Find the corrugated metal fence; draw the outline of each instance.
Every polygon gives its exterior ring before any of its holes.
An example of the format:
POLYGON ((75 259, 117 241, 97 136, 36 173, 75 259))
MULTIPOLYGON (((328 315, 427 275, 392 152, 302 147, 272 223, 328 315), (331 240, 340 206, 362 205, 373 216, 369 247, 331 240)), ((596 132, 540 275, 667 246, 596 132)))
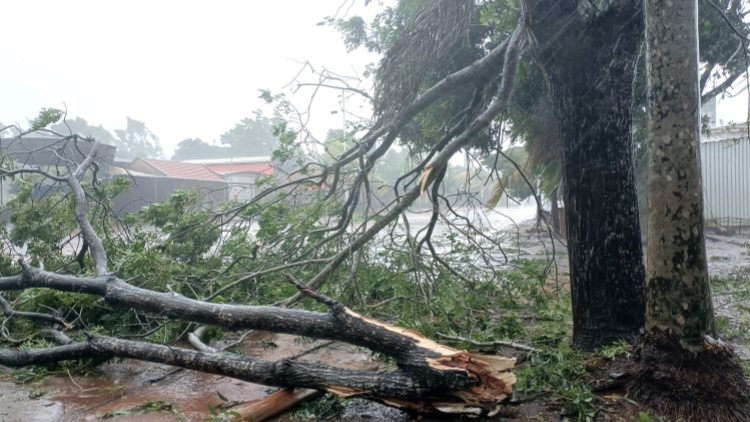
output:
POLYGON ((750 227, 750 143, 746 136, 736 138, 705 142, 701 143, 701 154, 703 185, 705 204, 705 217, 707 226, 737 227, 750 227))

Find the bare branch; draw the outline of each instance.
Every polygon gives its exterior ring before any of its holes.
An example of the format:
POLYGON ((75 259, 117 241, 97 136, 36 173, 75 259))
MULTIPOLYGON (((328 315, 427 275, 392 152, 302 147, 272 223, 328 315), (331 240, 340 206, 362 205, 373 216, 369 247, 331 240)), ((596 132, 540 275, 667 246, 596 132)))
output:
MULTIPOLYGON (((512 94, 519 59, 525 43, 525 27, 522 20, 510 37, 503 67, 503 77, 496 98, 485 111, 481 114, 459 135, 454 138, 432 161, 432 167, 439 168, 445 166, 452 156, 467 144, 472 137, 489 125, 492 120, 506 108, 512 94)), ((307 283, 313 289, 319 289, 341 263, 370 240, 381 230, 401 215, 420 195, 420 186, 417 185, 409 192, 399 199, 399 203, 386 213, 377 221, 331 259, 329 263, 307 283)), ((302 293, 298 293, 284 303, 287 307, 303 298, 302 293)), ((427 185, 431 184, 435 179, 436 173, 432 172, 428 178, 427 185)))
POLYGON ((61 325, 60 326, 68 329, 69 325, 66 321, 52 315, 34 312, 22 312, 13 310, 11 305, 4 297, 0 296, 0 305, 6 318, 18 317, 61 325))
POLYGON ((341 306, 340 304, 328 297, 319 292, 315 291, 308 286, 298 280, 290 273, 285 273, 287 280, 303 293, 321 303, 326 305, 333 310, 341 306))
POLYGON ((744 74, 744 72, 736 72, 729 77, 720 84, 701 96, 701 101, 706 102, 711 99, 719 95, 724 92, 732 86, 736 80, 744 74))
POLYGON ((450 340, 463 342, 477 346, 484 347, 494 347, 498 346, 505 347, 509 347, 529 352, 536 352, 537 350, 535 348, 521 344, 513 342, 501 341, 481 342, 477 341, 467 338, 456 336, 451 336, 440 333, 437 333, 438 336, 445 339, 450 340))
POLYGON ((108 266, 106 253, 101 240, 96 233, 91 224, 88 217, 88 201, 79 179, 92 163, 97 154, 100 145, 100 141, 96 141, 92 147, 88 155, 73 173, 65 179, 72 190, 75 198, 75 217, 81 229, 81 233, 88 244, 95 266, 97 275, 101 276, 108 273, 108 266))

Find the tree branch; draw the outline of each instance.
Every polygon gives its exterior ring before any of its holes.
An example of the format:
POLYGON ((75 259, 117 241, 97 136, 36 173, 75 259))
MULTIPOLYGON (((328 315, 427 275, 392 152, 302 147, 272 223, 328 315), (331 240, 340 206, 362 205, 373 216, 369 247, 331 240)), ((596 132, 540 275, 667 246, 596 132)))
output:
MULTIPOLYGON (((510 100, 520 57, 525 43, 525 27, 522 19, 508 41, 503 68, 502 79, 496 98, 485 111, 472 121, 462 133, 454 138, 434 159, 432 163, 433 168, 439 168, 446 165, 452 156, 469 142, 471 138, 489 125, 492 120, 506 108, 510 100)), ((343 261, 369 241, 381 230, 393 221, 419 197, 421 187, 417 185, 400 199, 397 205, 384 215, 357 238, 332 258, 329 263, 308 282, 309 287, 313 289, 319 289, 332 273, 343 261)), ((285 306, 290 306, 305 297, 302 293, 298 293, 285 302, 285 306)), ((426 185, 431 184, 437 175, 433 172, 428 178, 426 185)))
POLYGON ((52 315, 33 312, 25 312, 15 311, 7 300, 0 295, 0 305, 6 318, 17 317, 46 322, 60 325, 61 327, 68 328, 69 324, 65 321, 52 315))
POLYGON ((87 242, 95 265, 97 275, 101 276, 108 273, 107 257, 101 240, 96 233, 91 224, 88 217, 88 202, 84 191, 79 180, 91 164, 96 156, 101 143, 97 140, 92 147, 87 157, 83 160, 72 174, 66 178, 66 181, 71 188, 75 198, 75 218, 81 228, 81 232, 84 238, 87 242))

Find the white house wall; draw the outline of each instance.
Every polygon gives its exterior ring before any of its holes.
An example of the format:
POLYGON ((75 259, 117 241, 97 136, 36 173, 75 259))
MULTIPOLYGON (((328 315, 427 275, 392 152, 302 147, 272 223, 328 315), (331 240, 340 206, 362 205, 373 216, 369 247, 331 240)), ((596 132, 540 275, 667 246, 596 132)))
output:
POLYGON ((247 174, 240 173, 228 175, 226 178, 230 188, 230 199, 243 200, 249 200, 255 197, 256 189, 255 182, 256 184, 257 174, 247 174))

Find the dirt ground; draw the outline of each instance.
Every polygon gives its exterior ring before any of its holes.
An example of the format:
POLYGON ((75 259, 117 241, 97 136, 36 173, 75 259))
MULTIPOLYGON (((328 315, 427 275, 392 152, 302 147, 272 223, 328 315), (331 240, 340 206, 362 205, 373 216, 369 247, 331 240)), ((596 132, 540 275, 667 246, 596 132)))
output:
MULTIPOLYGON (((173 368, 163 365, 131 361, 107 363, 87 373, 57 372, 30 383, 17 382, 28 372, 0 368, 0 422, 32 421, 51 422, 93 421, 111 418, 119 422, 138 421, 199 421, 210 417, 209 406, 232 405, 258 400, 278 390, 229 378, 173 368)), ((375 369, 381 364, 367 353, 348 345, 320 341, 300 343, 291 336, 254 332, 243 344, 243 352, 260 358, 273 360, 290 357, 332 364, 353 369, 375 369)), ((727 277, 750 272, 750 234, 731 234, 709 233, 706 246, 711 276, 727 277)), ((515 258, 545 258, 555 256, 556 271, 562 278, 568 274, 565 240, 555 240, 554 244, 546 233, 536 233, 532 220, 519 224, 520 239, 508 245, 509 255, 515 258)), ((626 399, 609 377, 612 372, 624 371, 622 362, 594 364, 592 381, 608 387, 598 392, 604 403, 597 419, 607 421, 630 420, 638 415, 638 408, 626 399)), ((336 420, 345 421, 408 421, 413 419, 403 412, 363 400, 352 402, 336 420)), ((509 405, 497 418, 504 420, 560 421, 559 411, 547 400, 529 400, 509 405)), ((717 315, 731 318, 740 306, 750 306, 745 303, 738 303, 723 295, 716 295, 715 300, 717 315)), ((746 359, 750 356, 749 344, 736 344, 738 353, 746 359)), ((290 420, 287 415, 276 420, 290 420)))

